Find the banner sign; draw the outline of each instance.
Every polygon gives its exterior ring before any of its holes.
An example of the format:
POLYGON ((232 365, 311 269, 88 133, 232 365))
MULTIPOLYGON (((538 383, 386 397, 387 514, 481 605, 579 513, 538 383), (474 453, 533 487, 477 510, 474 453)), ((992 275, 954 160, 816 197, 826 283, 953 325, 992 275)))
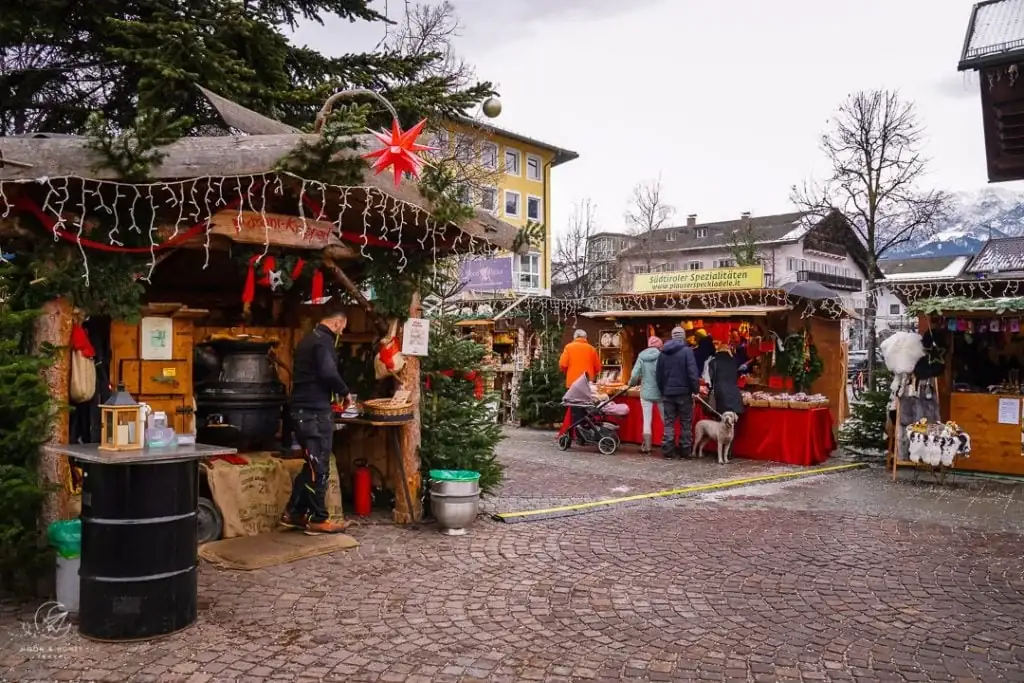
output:
POLYGON ((658 273, 637 273, 634 278, 634 292, 639 293, 674 292, 696 292, 703 291, 759 289, 764 287, 764 270, 762 266, 734 268, 721 268, 709 270, 694 270, 658 273))
POLYGON ((461 280, 467 290, 478 291, 500 291, 513 289, 513 273, 511 256, 491 259, 475 259, 464 262, 461 268, 461 280))

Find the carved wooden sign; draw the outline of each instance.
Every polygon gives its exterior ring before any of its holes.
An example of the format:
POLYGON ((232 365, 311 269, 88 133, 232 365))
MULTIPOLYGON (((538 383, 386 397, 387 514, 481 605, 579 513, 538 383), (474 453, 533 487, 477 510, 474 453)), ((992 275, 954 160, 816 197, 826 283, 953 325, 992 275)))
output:
POLYGON ((319 221, 309 218, 303 219, 296 216, 248 211, 226 210, 214 215, 211 221, 211 233, 226 236, 237 242, 262 245, 268 242, 272 245, 311 249, 322 249, 332 243, 331 237, 335 226, 328 221, 319 221))

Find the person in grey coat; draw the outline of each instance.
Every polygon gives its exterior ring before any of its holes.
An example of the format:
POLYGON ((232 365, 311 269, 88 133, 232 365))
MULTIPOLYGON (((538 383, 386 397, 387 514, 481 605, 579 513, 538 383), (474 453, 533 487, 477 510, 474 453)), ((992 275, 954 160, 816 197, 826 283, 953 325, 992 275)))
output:
POLYGON ((665 344, 657 362, 656 377, 658 388, 662 396, 662 407, 664 419, 664 432, 662 450, 664 457, 669 458, 678 457, 687 458, 691 457, 693 430, 692 420, 693 414, 693 396, 700 390, 699 375, 693 350, 685 343, 685 331, 680 326, 672 330, 672 340, 665 344), (679 442, 678 449, 674 448, 677 437, 679 442), (676 427, 677 418, 680 424, 676 427))

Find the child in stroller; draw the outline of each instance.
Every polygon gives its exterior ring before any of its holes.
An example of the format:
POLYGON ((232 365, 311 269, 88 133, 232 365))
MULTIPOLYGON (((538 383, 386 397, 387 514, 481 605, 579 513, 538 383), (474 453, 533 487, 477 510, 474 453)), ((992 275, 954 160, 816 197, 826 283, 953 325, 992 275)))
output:
POLYGON ((573 409, 574 416, 569 426, 560 431, 558 438, 558 446, 560 450, 569 450, 574 439, 580 445, 596 444, 600 453, 607 455, 615 454, 620 444, 619 426, 609 421, 607 417, 624 417, 630 413, 627 405, 614 403, 614 399, 625 393, 628 387, 602 401, 595 401, 587 375, 583 375, 567 390, 562 400, 562 405, 573 409))

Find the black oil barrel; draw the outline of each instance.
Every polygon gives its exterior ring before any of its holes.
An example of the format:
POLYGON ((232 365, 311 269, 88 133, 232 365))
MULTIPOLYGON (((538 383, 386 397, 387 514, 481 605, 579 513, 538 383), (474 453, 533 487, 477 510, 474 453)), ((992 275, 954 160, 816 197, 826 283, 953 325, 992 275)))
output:
POLYGON ((198 464, 196 459, 178 462, 114 465, 83 462, 82 519, 82 546, 80 576, 79 631, 86 638, 109 641, 146 639, 173 633, 194 624, 197 618, 197 552, 198 464))

